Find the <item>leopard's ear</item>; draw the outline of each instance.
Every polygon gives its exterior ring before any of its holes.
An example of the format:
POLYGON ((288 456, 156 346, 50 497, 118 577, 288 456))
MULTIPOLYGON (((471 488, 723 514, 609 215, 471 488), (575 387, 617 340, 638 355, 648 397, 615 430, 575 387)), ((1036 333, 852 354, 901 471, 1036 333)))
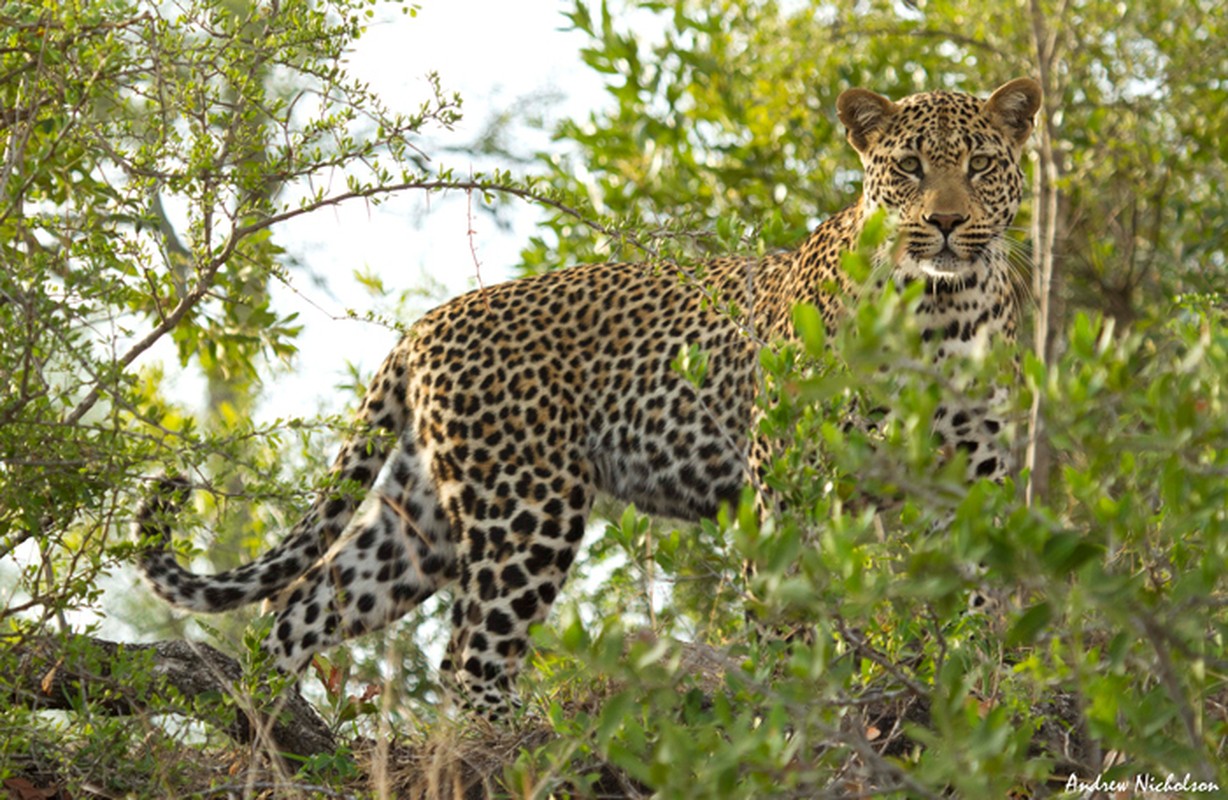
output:
POLYGON ((842 92, 837 101, 837 112, 848 133, 848 140, 859 153, 866 153, 876 133, 880 132, 891 116, 896 113, 897 107, 891 100, 868 90, 859 88, 853 88, 842 92))
POLYGON ((1038 82, 1031 78, 1018 78, 1007 83, 997 89, 985 103, 984 108, 985 115, 1007 134, 1018 145, 1022 145, 1032 131, 1033 119, 1041 104, 1042 91, 1038 82))

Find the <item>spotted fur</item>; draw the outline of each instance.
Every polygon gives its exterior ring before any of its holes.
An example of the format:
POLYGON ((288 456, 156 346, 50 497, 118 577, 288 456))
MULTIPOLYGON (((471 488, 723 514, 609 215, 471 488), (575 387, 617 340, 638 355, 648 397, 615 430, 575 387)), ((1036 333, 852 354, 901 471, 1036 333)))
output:
MULTIPOLYGON (((508 712, 514 699, 513 682, 528 647, 528 627, 546 616, 576 555, 596 493, 601 490, 652 513, 690 519, 708 517, 737 496, 755 466, 748 435, 757 388, 755 365, 760 342, 791 336, 790 312, 796 302, 816 303, 830 327, 841 313, 829 287, 852 288, 839 265, 841 254, 853 247, 869 211, 882 206, 898 219, 898 236, 880 255, 894 280, 927 282, 920 318, 942 357, 1015 332, 1017 309, 1008 278, 1004 232, 1016 213, 1023 188, 1018 160, 1040 98, 1036 82, 1024 78, 1005 85, 986 102, 964 94, 933 92, 894 102, 861 89, 842 94, 837 109, 865 166, 864 196, 827 220, 794 250, 757 259, 725 258, 705 264, 702 286, 667 269, 627 263, 584 265, 462 295, 423 316, 386 358, 360 408, 360 432, 344 445, 333 468, 336 477, 369 490, 360 505, 344 494, 324 493, 281 543, 252 563, 212 577, 186 572, 168 551, 169 521, 186 494, 182 480, 168 479, 138 513, 138 526, 154 542, 140 564, 156 594, 183 608, 210 613, 265 599, 277 615, 266 645, 286 673, 300 672, 317 651, 394 621, 440 589, 451 585, 453 631, 442 668, 445 683, 469 706, 494 718, 508 712), (707 378, 698 389, 670 368, 679 351, 693 344, 710 354, 707 378), (714 295, 743 309, 737 322, 709 300, 714 295)), ((1000 477, 1010 466, 996 443, 997 421, 984 409, 944 409, 934 423, 941 437, 972 454, 971 476, 1000 477)))

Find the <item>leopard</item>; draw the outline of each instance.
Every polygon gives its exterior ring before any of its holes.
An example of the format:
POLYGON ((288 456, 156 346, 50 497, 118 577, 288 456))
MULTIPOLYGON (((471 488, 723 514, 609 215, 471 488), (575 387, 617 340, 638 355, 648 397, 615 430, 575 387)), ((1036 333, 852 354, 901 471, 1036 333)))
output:
MULTIPOLYGON (((881 209, 895 224, 877 255, 898 285, 925 284, 916 319, 942 359, 1017 336, 1021 304, 1012 286, 1007 237, 1023 196, 1022 158, 1042 99, 1038 81, 1024 76, 1003 84, 986 99, 955 91, 928 91, 893 100, 863 88, 848 88, 837 97, 836 113, 864 169, 858 200, 823 221, 795 248, 754 257, 733 255, 705 261, 701 276, 666 263, 586 263, 480 288, 438 306, 414 322, 379 367, 358 409, 356 423, 332 465, 328 486, 348 489, 322 491, 280 542, 248 564, 212 575, 194 574, 175 560, 172 528, 194 486, 179 474, 157 479, 134 517, 143 545, 138 567, 158 597, 188 611, 215 613, 262 601, 274 617, 263 646, 281 672, 297 677, 321 650, 391 624, 441 590, 451 590, 451 631, 439 672, 445 694, 473 714, 500 721, 522 706, 515 684, 530 647, 530 627, 543 620, 563 589, 599 492, 651 514, 689 520, 709 518, 737 500, 762 465, 752 424, 763 380, 757 360, 766 343, 796 340, 791 314, 797 303, 813 303, 830 331, 848 311, 838 295, 857 290, 841 257, 856 248, 866 221, 881 209), (677 367, 678 355, 690 347, 708 355, 704 381, 688 380, 677 367)), ((967 453, 968 479, 999 480, 1013 468, 994 413, 983 408, 939 409, 933 423, 936 438, 967 453)))

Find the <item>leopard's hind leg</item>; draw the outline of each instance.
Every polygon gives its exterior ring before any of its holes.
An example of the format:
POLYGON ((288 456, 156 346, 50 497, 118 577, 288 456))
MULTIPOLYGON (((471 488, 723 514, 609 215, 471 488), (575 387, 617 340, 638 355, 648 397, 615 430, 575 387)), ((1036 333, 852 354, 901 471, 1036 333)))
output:
POLYGON ((425 463, 429 460, 419 451, 411 434, 407 432, 386 464, 375 485, 342 534, 314 565, 270 602, 277 615, 264 647, 276 656, 278 668, 293 674, 307 667, 315 653, 351 637, 381 628, 413 609, 456 576, 456 562, 447 520, 425 463))
POLYGON ((458 579, 452 610, 453 630, 441 668, 442 680, 462 706, 495 720, 506 716, 518 703, 513 682, 529 649, 529 626, 544 619, 561 589, 584 534, 595 491, 589 464, 578 449, 531 463, 516 458, 502 464, 495 485, 509 487, 504 497, 497 492, 488 500, 468 485, 461 490, 459 501, 448 506, 462 539, 457 553, 458 579))

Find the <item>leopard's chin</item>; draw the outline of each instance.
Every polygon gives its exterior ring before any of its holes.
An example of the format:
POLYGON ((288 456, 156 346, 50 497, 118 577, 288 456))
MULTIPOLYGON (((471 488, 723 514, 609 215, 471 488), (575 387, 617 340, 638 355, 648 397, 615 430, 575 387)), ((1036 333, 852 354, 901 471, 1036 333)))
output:
POLYGON ((978 257, 963 258, 946 247, 939 252, 927 258, 906 258, 897 264, 897 273, 908 279, 923 279, 940 283, 959 283, 979 272, 984 260, 978 257))
POLYGON ((918 265, 921 271, 929 278, 939 280, 957 281, 974 272, 978 263, 977 259, 960 259, 948 251, 934 258, 922 261, 918 265))

